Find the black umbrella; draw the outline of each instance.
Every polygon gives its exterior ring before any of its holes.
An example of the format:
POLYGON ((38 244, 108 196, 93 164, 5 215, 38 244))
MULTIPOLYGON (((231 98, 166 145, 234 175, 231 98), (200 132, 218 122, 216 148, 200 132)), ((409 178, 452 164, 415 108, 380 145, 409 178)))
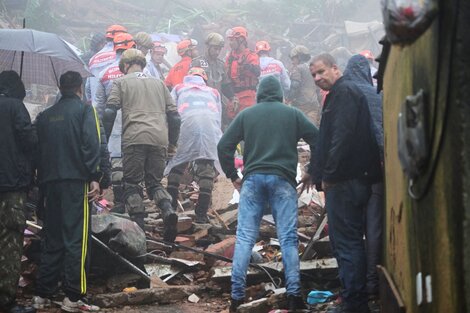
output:
POLYGON ((37 84, 53 86, 58 86, 60 76, 67 71, 77 71, 84 77, 91 76, 86 66, 74 50, 73 46, 55 34, 28 29, 0 29, 0 72, 6 70, 13 70, 21 73, 22 79, 25 84, 37 84))

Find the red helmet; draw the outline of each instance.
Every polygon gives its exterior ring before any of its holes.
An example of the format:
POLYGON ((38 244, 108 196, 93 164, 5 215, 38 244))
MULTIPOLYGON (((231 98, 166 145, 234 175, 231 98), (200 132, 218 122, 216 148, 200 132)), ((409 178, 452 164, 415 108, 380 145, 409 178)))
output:
POLYGON ((227 31, 226 36, 229 38, 243 38, 247 39, 248 35, 246 28, 239 26, 231 28, 227 31))
POLYGON ((127 33, 119 33, 114 37, 113 41, 114 45, 114 51, 121 50, 125 50, 136 47, 135 41, 133 39, 132 35, 131 35, 127 33))
POLYGON ((196 40, 192 39, 187 39, 180 41, 177 45, 177 53, 181 56, 182 56, 189 50, 191 50, 196 47, 198 43, 196 40))
POLYGON ((208 79, 208 77, 206 73, 203 68, 199 67, 193 67, 188 71, 188 75, 199 76, 203 78, 206 82, 208 79))
POLYGON ((258 53, 261 51, 267 51, 267 52, 271 50, 271 48, 268 42, 266 41, 258 41, 256 44, 255 48, 255 52, 258 53))
POLYGON ((374 56, 370 50, 364 50, 360 52, 360 55, 362 55, 368 59, 369 60, 374 61, 374 56))
POLYGON ((108 27, 106 31, 106 38, 108 38, 112 39, 119 33, 127 33, 127 29, 123 26, 119 25, 112 25, 108 27))
POLYGON ((154 46, 153 51, 156 52, 161 52, 165 54, 166 54, 168 50, 167 49, 163 44, 162 46, 162 43, 158 41, 154 41, 154 46))

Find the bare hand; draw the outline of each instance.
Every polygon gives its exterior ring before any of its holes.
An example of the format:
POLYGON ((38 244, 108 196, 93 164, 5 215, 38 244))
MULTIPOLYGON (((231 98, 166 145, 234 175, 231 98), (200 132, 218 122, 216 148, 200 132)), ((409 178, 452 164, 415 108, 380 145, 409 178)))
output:
POLYGON ((302 187, 300 191, 300 194, 302 194, 305 189, 308 193, 310 190, 310 188, 313 188, 313 183, 311 177, 311 175, 307 173, 305 173, 301 179, 299 183, 299 185, 302 184, 302 187))
POLYGON ((87 195, 88 197, 88 201, 90 202, 94 202, 98 200, 99 200, 100 194, 100 190, 99 183, 95 181, 92 181, 90 184, 90 190, 87 195))
POLYGON ((242 180, 241 178, 237 178, 236 180, 232 182, 235 189, 239 192, 241 191, 242 184, 242 180))

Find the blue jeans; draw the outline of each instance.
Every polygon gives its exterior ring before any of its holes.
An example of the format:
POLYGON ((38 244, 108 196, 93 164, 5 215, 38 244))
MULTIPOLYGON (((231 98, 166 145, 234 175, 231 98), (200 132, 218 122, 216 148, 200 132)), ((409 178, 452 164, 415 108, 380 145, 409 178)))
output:
POLYGON ((264 209, 269 203, 276 225, 277 233, 281 248, 286 283, 287 295, 300 295, 300 269, 298 249, 297 224, 298 220, 297 197, 295 188, 285 179, 277 175, 261 174, 252 174, 245 178, 242 186, 238 211, 238 222, 232 272, 232 289, 231 293, 232 299, 241 300, 245 299, 246 275, 251 256, 251 252, 258 237, 260 224, 264 209))
POLYGON ((370 185, 362 182, 356 179, 352 179, 338 183, 329 188, 325 193, 326 199, 326 209, 328 217, 328 222, 330 239, 339 268, 339 277, 343 288, 341 294, 346 309, 353 311, 363 311, 367 310, 368 297, 366 291, 366 260, 365 247, 363 239, 365 229, 364 220, 364 210, 370 195, 370 185))

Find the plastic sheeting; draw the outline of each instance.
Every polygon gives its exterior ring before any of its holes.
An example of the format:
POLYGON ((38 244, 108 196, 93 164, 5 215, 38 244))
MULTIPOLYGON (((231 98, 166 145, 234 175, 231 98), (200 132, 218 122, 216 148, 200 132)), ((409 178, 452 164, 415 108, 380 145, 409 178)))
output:
POLYGON ((172 91, 172 95, 175 100, 181 119, 180 136, 177 144, 178 148, 175 156, 169 161, 164 173, 166 176, 174 166, 199 159, 203 159, 214 160, 215 166, 219 173, 223 173, 218 160, 217 149, 217 145, 222 135, 221 126, 221 105, 220 96, 216 90, 206 86, 202 78, 198 76, 186 76, 183 83, 176 86, 172 91))

